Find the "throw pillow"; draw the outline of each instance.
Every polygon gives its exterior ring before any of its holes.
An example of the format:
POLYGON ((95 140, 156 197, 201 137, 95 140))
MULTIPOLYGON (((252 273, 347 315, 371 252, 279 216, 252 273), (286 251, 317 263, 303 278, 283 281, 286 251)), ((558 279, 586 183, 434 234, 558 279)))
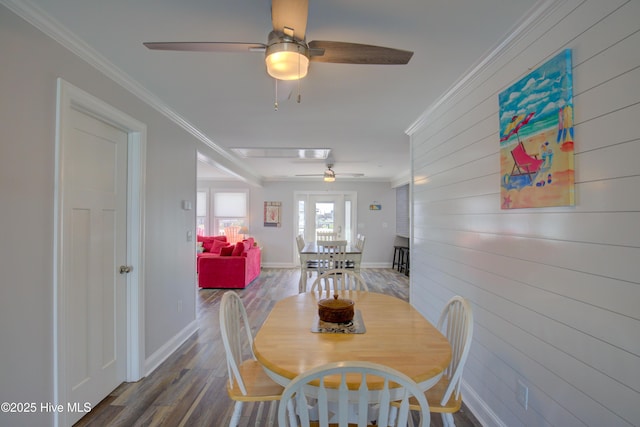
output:
POLYGON ((237 242, 235 246, 233 251, 232 256, 241 256, 244 250, 244 243, 242 242, 237 242))
POLYGON ((210 252, 215 254, 219 254, 221 249, 222 248, 229 245, 226 241, 217 240, 217 239, 213 241, 213 244, 211 249, 210 252))
POLYGON ((210 237, 204 237, 203 240, 203 244, 204 252, 211 252, 214 242, 214 239, 210 237))
POLYGON ((231 256, 235 248, 235 246, 231 245, 221 247, 220 256, 231 256))
POLYGON ((203 242, 204 252, 208 252, 219 253, 213 246, 215 241, 222 242, 227 242, 227 236, 205 236, 197 235, 197 242, 203 242))

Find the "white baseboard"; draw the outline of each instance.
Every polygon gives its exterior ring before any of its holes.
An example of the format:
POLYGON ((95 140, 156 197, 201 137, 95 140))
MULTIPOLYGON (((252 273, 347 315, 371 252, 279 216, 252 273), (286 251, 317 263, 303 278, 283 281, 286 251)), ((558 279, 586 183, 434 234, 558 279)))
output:
POLYGON ((463 401, 467 408, 480 423, 483 427, 508 427, 500 419, 472 388, 469 387, 467 383, 463 380, 461 384, 461 392, 463 396, 463 401))
POLYGON ((288 263, 264 263, 264 261, 261 265, 262 268, 284 268, 289 269, 296 268, 300 268, 300 264, 288 263))
POLYGON ((360 268, 392 268, 392 263, 388 262, 380 262, 376 263, 363 263, 360 268))
POLYGON ((198 330, 198 322, 195 320, 188 325, 145 360, 144 367, 145 377, 152 373, 155 369, 171 355, 191 336, 198 330))

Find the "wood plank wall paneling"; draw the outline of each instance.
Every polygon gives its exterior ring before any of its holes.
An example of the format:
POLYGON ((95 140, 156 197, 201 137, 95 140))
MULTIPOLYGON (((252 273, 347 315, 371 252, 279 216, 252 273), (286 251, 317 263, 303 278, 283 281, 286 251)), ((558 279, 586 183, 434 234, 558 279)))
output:
POLYGON ((452 295, 459 294, 471 300, 476 322, 472 349, 464 375, 465 400, 484 425, 589 426, 640 426, 640 167, 640 1, 559 0, 546 2, 538 18, 525 26, 508 43, 460 86, 434 106, 410 128, 412 163, 412 255, 411 302, 428 317, 439 310, 452 295), (498 129, 498 93, 565 48, 572 48, 574 85, 576 206, 534 209, 501 210, 498 129), (516 400, 517 380, 530 388, 527 411, 516 400))

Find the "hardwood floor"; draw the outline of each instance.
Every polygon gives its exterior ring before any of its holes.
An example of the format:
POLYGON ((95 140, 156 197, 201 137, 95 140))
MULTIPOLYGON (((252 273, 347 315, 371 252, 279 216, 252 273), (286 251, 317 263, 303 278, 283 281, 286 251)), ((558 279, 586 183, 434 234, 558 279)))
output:
MULTIPOLYGON (((227 426, 233 409, 233 402, 227 397, 225 385, 227 380, 226 362, 218 325, 218 315, 221 296, 227 289, 204 289, 198 291, 198 332, 188 339, 180 348, 149 376, 136 383, 123 383, 74 426, 227 426)), ((298 293, 299 269, 263 269, 260 276, 248 288, 238 291, 246 308, 254 335, 277 300, 298 293)), ((372 291, 386 293, 408 301, 408 277, 391 269, 363 269, 362 275, 372 291)), ((248 403, 244 406, 240 426, 265 425, 258 412, 258 404, 248 403)), ((479 422, 464 410, 454 416, 457 427, 479 427, 479 422)), ((442 425, 439 414, 432 414, 431 427, 438 427, 442 425)), ((268 413, 265 406, 264 417, 268 413)))

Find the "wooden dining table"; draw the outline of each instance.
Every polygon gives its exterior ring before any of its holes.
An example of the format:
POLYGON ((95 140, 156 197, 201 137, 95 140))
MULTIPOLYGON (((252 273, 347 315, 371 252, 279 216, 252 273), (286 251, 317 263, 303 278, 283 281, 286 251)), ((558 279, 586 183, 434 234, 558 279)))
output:
MULTIPOLYGON (((307 277, 310 270, 308 267, 308 262, 311 261, 316 260, 318 255, 318 244, 315 242, 307 242, 299 253, 300 258, 301 270, 299 285, 299 292, 305 292, 307 289, 307 277)), ((353 268, 354 272, 359 273, 361 267, 362 251, 357 248, 355 244, 348 244, 346 247, 346 251, 347 259, 353 263, 353 268)))
MULTIPOLYGON (((364 333, 315 332, 318 320, 318 300, 333 297, 325 293, 308 292, 284 298, 276 303, 254 338, 253 349, 257 359, 263 366, 270 377, 283 386, 301 373, 330 362, 347 361, 367 361, 383 364, 406 374, 426 390, 439 380, 451 360, 451 348, 446 338, 410 304, 393 296, 367 291, 338 291, 338 297, 353 300, 363 325, 364 333)), ((349 387, 355 389, 360 381, 355 377, 352 383, 348 380, 349 387)), ((375 381, 370 386, 375 387, 375 381)))

